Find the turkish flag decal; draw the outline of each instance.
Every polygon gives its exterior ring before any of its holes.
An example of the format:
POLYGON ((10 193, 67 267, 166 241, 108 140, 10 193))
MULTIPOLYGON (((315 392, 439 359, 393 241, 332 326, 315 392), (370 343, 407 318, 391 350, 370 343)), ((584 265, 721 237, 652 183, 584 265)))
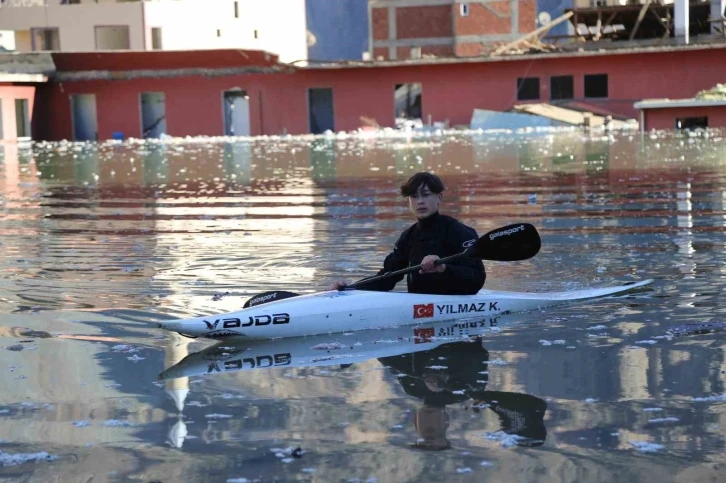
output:
POLYGON ((414 338, 415 344, 424 343, 430 343, 435 334, 434 328, 414 328, 414 338))
POLYGON ((433 303, 429 304, 421 304, 413 306, 414 319, 421 318, 429 318, 434 316, 434 304, 433 303))

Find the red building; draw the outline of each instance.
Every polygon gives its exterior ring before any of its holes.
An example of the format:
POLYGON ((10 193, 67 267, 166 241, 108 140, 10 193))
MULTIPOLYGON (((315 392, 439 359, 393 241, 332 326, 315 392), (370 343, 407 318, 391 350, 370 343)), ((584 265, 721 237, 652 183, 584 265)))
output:
POLYGON ((480 56, 489 47, 516 39, 536 28, 536 0, 478 0, 463 2, 455 0, 374 0, 369 3, 370 15, 370 36, 373 59, 388 60, 418 58, 429 55, 442 56, 480 56))
POLYGON ((33 138, 51 140, 175 136, 268 135, 355 130, 364 125, 394 126, 397 114, 456 125, 469 125, 474 108, 507 112, 513 105, 529 102, 546 102, 628 118, 639 118, 634 103, 647 98, 688 98, 726 79, 726 44, 615 50, 473 58, 413 59, 402 61, 340 63, 300 68, 278 63, 276 58, 263 52, 233 50, 188 52, 161 51, 51 54, 56 68, 47 83, 16 82, 0 84, 5 137, 13 140, 16 98, 27 99, 27 111, 32 118, 33 138))
POLYGON ((635 107, 640 110, 640 125, 641 131, 654 130, 686 129, 716 127, 726 127, 726 99, 700 99, 693 98, 676 100, 664 99, 649 99, 636 103, 635 107))

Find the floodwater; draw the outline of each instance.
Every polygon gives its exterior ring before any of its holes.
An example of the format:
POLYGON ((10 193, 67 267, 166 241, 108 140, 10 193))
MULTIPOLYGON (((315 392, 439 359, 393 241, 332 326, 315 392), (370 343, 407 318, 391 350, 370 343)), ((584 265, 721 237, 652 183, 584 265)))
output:
POLYGON ((674 135, 557 133, 524 136, 459 134, 420 137, 263 139, 254 141, 178 140, 161 143, 5 145, 0 155, 0 479, 17 481, 238 481, 517 481, 521 482, 726 481, 726 318, 722 304, 726 285, 726 141, 720 132, 674 135), (652 285, 633 294, 505 317, 477 328, 436 327, 438 338, 412 339, 412 328, 351 333, 244 344, 187 339, 158 329, 155 321, 236 310, 253 294, 276 288, 301 293, 322 290, 335 278, 356 280, 374 273, 411 217, 396 189, 412 172, 431 168, 448 184, 442 209, 482 233, 519 220, 536 225, 544 243, 538 256, 523 262, 487 262, 487 288, 530 291, 569 290, 654 278, 652 285))

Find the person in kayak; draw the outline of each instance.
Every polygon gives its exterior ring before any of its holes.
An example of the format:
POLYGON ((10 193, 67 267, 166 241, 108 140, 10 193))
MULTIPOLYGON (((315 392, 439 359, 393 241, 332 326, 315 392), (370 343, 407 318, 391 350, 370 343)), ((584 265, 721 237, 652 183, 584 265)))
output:
MULTIPOLYGON (((408 292, 413 293, 452 295, 468 295, 475 294, 483 287, 486 277, 485 269, 481 260, 465 257, 445 264, 435 265, 436 260, 462 252, 478 239, 477 232, 452 217, 438 213, 445 186, 439 177, 427 172, 421 172, 412 176, 400 189, 401 194, 408 199, 410 209, 418 221, 403 232, 394 246, 392 251, 384 260, 384 267, 375 276, 421 264, 423 268, 417 273, 410 273, 407 277, 408 292)), ((362 290, 381 291, 391 291, 404 276, 395 277, 374 281, 361 287, 362 290)), ((340 280, 332 284, 328 290, 337 290, 346 286, 347 282, 340 280)))

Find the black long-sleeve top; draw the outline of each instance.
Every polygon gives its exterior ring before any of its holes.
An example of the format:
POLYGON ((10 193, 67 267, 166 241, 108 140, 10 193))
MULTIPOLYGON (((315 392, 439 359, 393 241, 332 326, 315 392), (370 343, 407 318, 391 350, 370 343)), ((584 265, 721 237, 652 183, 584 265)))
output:
MULTIPOLYGON (((460 253, 478 239, 477 231, 448 216, 437 213, 417 222, 403 232, 394 246, 393 251, 384 259, 384 268, 376 275, 380 275, 420 264, 426 255, 437 255, 441 258, 460 253)), ((477 293, 485 284, 486 274, 482 261, 474 258, 464 257, 446 263, 445 272, 420 274, 416 271, 407 275, 408 292, 413 293, 455 295, 468 295, 477 293)), ((381 291, 391 291, 404 276, 399 276, 373 282, 360 287, 362 290, 381 291)))

